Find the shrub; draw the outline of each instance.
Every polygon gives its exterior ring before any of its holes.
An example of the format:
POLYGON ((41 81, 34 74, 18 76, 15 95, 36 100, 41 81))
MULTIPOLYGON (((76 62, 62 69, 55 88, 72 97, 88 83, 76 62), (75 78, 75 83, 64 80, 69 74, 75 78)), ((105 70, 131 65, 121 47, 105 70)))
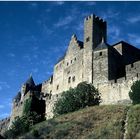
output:
POLYGON ((37 137, 35 138, 39 137, 39 133, 38 130, 33 130, 33 132, 32 132, 34 137, 37 137))
POLYGON ((62 93, 62 95, 60 99, 58 99, 58 100, 55 104, 54 109, 54 113, 55 115, 60 114, 64 114, 70 112, 72 112, 85 107, 88 106, 99 105, 99 104, 101 101, 100 93, 98 91, 92 84, 88 84, 85 82, 79 83, 77 87, 73 89, 74 88, 69 88, 71 89, 67 91, 62 93))
POLYGON ((30 112, 32 101, 32 97, 31 97, 27 99, 26 99, 23 110, 23 114, 28 114, 30 112))
POLYGON ((136 81, 136 83, 135 81, 131 87, 131 91, 129 92, 129 96, 132 101, 133 104, 136 105, 134 104, 139 104, 140 102, 140 81, 136 81))
POLYGON ((30 127, 31 127, 35 124, 41 121, 42 121, 41 116, 39 115, 35 112, 30 112, 27 114, 25 114, 20 117, 17 117, 16 119, 11 126, 11 128, 5 132, 4 136, 7 138, 16 138, 21 135, 28 131, 29 131, 30 127))

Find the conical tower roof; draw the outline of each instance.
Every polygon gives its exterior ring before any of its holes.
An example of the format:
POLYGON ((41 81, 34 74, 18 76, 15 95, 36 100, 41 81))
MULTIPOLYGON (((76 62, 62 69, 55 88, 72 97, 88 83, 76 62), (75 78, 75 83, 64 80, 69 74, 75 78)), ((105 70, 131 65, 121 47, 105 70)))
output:
POLYGON ((28 84, 30 86, 35 86, 35 85, 32 75, 30 75, 30 76, 25 83, 26 84, 28 84))
POLYGON ((98 51, 101 50, 106 49, 110 46, 106 43, 105 42, 103 37, 102 40, 100 44, 94 49, 94 51, 98 51))

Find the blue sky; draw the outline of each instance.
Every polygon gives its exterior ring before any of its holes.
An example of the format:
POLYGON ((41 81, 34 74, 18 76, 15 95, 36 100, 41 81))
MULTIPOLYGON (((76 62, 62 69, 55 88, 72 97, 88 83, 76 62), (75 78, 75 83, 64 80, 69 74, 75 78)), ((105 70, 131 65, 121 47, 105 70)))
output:
POLYGON ((47 79, 52 74, 54 65, 57 61, 64 53, 69 43, 72 34, 76 34, 79 40, 83 40, 83 22, 85 17, 93 13, 107 21, 108 29, 108 43, 113 44, 119 41, 123 40, 128 42, 138 47, 140 46, 140 2, 73 2, 63 2, 59 1, 55 2, 49 2, 0 2, 0 119, 5 117, 9 115, 11 111, 11 102, 14 96, 16 95, 20 88, 21 84, 23 84, 29 76, 31 72, 37 85, 38 84, 47 79))

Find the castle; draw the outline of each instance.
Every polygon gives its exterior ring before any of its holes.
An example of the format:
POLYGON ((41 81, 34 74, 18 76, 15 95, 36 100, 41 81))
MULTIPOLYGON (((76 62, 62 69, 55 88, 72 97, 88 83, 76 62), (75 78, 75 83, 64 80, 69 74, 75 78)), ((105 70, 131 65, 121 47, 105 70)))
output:
POLYGON ((71 87, 73 88, 77 86, 81 82, 86 81, 93 84, 98 89, 101 94, 102 100, 102 104, 113 104, 122 103, 126 104, 131 102, 129 98, 128 93, 133 82, 140 79, 140 50, 137 48, 123 41, 121 41, 113 45, 107 44, 107 23, 102 19, 94 15, 90 15, 84 19, 84 41, 79 41, 76 36, 77 35, 72 35, 71 39, 69 43, 68 48, 66 52, 62 58, 55 64, 54 69, 53 75, 46 81, 39 85, 35 85, 32 76, 25 82, 21 88, 21 90, 15 98, 13 102, 13 108, 10 120, 11 123, 17 116, 21 116, 23 110, 23 106, 27 98, 35 96, 36 98, 36 103, 32 104, 36 106, 35 110, 40 114, 45 113, 46 119, 53 117, 52 109, 55 102, 62 92, 67 90, 71 87))

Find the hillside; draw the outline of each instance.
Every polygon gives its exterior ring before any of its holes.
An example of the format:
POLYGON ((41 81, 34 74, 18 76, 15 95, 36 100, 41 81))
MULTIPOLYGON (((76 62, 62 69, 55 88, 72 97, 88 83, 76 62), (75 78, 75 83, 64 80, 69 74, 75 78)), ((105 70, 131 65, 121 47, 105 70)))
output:
POLYGON ((124 123, 123 123, 125 116, 126 111, 126 107, 124 106, 98 106, 94 107, 89 107, 85 109, 64 115, 55 118, 48 121, 45 121, 36 125, 31 131, 22 137, 23 138, 72 138, 80 138, 78 139, 85 138, 122 138, 123 134, 123 128, 124 123))
MULTIPOLYGON (((128 107, 120 105, 110 105, 106 106, 101 106, 89 107, 85 109, 80 110, 73 113, 65 114, 67 115, 62 115, 51 120, 42 122, 34 126, 32 130, 20 138, 47 138, 51 139, 55 138, 62 139, 60 138, 67 139, 65 138, 74 139, 91 139, 89 138, 96 139, 102 138, 107 139, 107 138, 116 139, 120 139, 124 138, 125 126, 126 115, 127 113, 128 107)), ((128 132, 126 136, 128 138, 140 138, 140 105, 136 106, 133 106, 129 107, 128 117, 129 117, 127 125, 128 132)))

